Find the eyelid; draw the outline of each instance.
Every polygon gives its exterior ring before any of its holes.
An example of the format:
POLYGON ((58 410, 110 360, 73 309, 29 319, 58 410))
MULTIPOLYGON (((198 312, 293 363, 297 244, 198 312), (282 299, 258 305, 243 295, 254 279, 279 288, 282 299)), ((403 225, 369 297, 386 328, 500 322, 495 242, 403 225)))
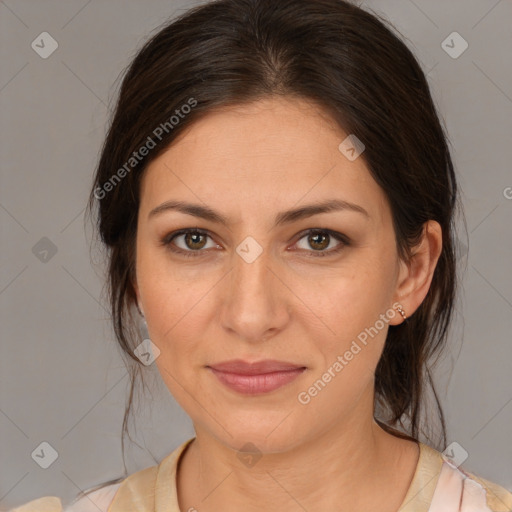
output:
POLYGON ((213 241, 215 240, 208 230, 197 228, 185 228, 170 233, 166 235, 161 239, 160 244, 172 252, 180 254, 184 254, 186 256, 198 256, 202 253, 206 252, 206 250, 187 250, 177 247, 172 247, 172 244, 175 238, 192 233, 199 234, 208 237, 213 241))
MULTIPOLYGON (((332 255, 338 253, 346 246, 350 245, 351 241, 346 235, 326 228, 309 228, 302 231, 296 235, 296 240, 293 245, 294 246, 305 237, 312 234, 320 233, 324 233, 338 241, 340 243, 335 249, 314 251, 316 250, 299 249, 299 251, 308 253, 314 257, 320 256, 321 257, 332 255)), ((191 233, 195 233, 208 237, 218 245, 211 233, 207 230, 199 228, 184 228, 165 235, 159 243, 174 253, 182 254, 186 256, 196 257, 208 251, 203 249, 195 250, 186 250, 178 247, 172 248, 172 243, 177 237, 191 233)))
POLYGON ((316 251, 312 249, 310 250, 306 249, 302 249, 299 251, 304 251, 308 253, 314 257, 320 256, 321 257, 332 255, 339 253, 344 247, 350 245, 350 240, 347 236, 342 233, 337 232, 327 228, 310 228, 303 231, 297 235, 297 239, 294 246, 301 240, 305 237, 309 235, 320 233, 324 233, 338 241, 339 243, 337 247, 326 250, 320 250, 316 251))

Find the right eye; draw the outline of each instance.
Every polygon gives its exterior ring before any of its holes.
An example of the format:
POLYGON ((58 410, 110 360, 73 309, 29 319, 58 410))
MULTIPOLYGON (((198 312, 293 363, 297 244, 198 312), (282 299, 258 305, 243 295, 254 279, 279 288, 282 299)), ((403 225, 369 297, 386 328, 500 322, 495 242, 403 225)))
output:
MULTIPOLYGON (((161 245, 166 247, 172 252, 183 255, 187 257, 196 257, 201 255, 200 253, 206 251, 202 250, 206 247, 207 238, 211 238, 207 232, 196 228, 190 228, 188 229, 184 229, 168 234, 161 240, 161 245), (181 241, 181 247, 174 241, 176 240, 181 241)), ((214 246, 218 246, 214 242, 214 246)))

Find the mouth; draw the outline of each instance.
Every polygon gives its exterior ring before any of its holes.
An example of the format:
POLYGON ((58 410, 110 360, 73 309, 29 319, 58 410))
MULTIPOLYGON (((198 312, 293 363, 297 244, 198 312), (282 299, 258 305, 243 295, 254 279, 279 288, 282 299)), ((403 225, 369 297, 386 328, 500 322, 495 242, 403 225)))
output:
POLYGON ((210 370, 223 385, 236 392, 243 394, 253 395, 267 393, 275 390, 293 381, 306 370, 306 367, 292 363, 272 360, 268 360, 251 363, 240 360, 233 360, 205 367, 210 370))

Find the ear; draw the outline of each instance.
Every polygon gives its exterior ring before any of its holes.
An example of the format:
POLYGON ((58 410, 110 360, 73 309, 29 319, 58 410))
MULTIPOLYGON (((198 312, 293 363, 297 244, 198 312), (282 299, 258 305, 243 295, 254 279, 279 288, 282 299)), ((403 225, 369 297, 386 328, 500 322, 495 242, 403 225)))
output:
MULTIPOLYGON (((430 220, 424 224, 422 237, 420 242, 416 246, 412 248, 412 256, 408 262, 400 261, 400 269, 398 274, 397 285, 394 297, 394 303, 398 303, 404 311, 407 317, 411 316, 421 304, 426 296, 430 287, 435 269, 442 250, 442 229, 438 222, 430 220)), ((388 322, 392 325, 397 325, 403 322, 403 316, 398 313, 388 322)))

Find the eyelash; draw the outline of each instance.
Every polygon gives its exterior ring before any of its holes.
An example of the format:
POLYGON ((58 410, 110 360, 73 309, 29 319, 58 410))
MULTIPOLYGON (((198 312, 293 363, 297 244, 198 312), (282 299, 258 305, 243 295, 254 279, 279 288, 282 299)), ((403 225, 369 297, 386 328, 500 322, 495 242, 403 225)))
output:
MULTIPOLYGON (((324 257, 337 254, 346 247, 350 245, 349 238, 340 233, 327 229, 313 228, 301 233, 296 243, 306 236, 313 234, 327 234, 339 242, 341 242, 337 248, 326 251, 325 250, 317 251, 312 250, 310 254, 311 257, 324 257)), ((190 228, 177 231, 167 235, 161 240, 161 245, 165 247, 174 253, 180 254, 186 257, 196 257, 201 256, 201 253, 205 250, 191 250, 187 251, 177 248, 173 248, 172 245, 173 240, 179 236, 193 233, 205 236, 211 237, 208 232, 195 228, 190 228)))

